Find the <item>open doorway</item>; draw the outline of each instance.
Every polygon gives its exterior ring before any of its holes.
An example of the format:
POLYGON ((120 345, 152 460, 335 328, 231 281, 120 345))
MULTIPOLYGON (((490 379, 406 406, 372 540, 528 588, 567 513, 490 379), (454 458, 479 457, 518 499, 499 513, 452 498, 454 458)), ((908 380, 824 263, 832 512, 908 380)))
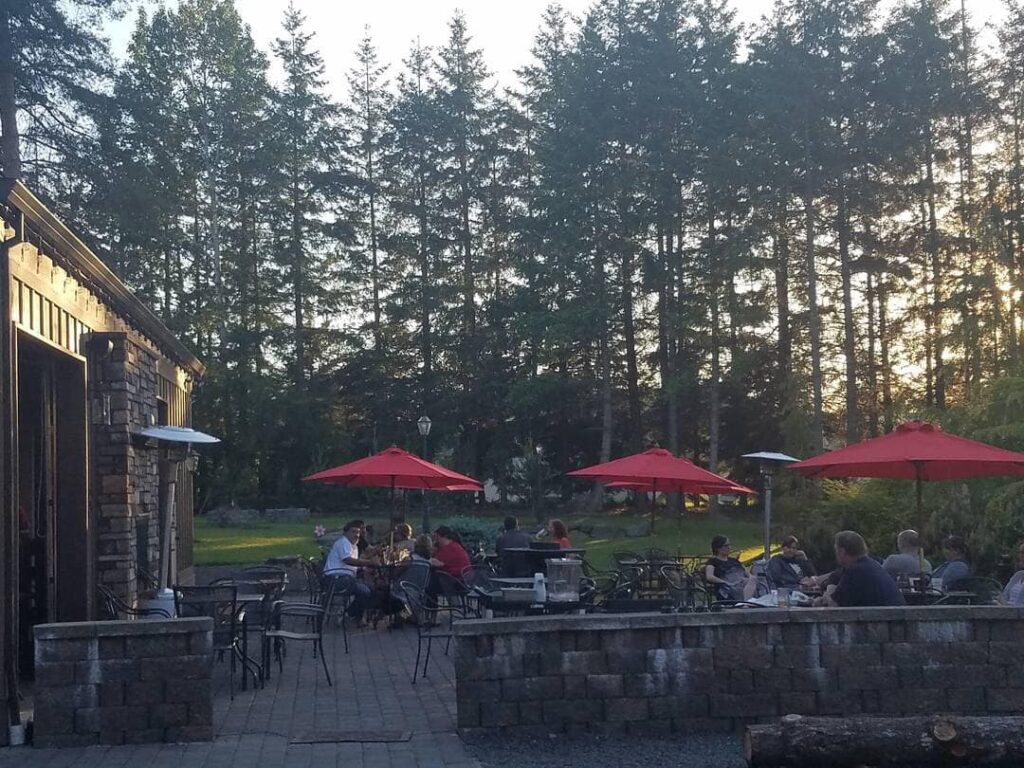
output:
POLYGON ((17 489, 19 532, 18 655, 20 676, 30 678, 33 667, 32 627, 43 622, 85 620, 91 616, 93 547, 88 500, 88 469, 85 362, 19 332, 17 339, 16 371, 17 383, 17 489))

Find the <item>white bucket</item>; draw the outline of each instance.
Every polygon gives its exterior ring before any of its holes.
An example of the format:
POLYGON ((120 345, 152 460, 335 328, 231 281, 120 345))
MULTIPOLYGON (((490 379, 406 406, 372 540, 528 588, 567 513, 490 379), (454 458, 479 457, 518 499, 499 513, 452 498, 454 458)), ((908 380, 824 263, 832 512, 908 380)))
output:
POLYGON ((25 726, 21 724, 17 724, 9 726, 9 745, 12 747, 25 745, 25 726))

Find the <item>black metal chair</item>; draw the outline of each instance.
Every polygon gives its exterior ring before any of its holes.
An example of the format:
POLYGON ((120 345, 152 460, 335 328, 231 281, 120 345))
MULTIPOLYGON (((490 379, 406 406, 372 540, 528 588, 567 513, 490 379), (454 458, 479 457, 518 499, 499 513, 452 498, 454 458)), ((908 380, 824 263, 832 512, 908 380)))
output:
POLYGON ((299 565, 302 570, 306 583, 306 590, 308 597, 308 602, 312 604, 320 604, 322 593, 322 564, 317 562, 314 558, 300 558, 299 565))
POLYGON ((248 672, 253 675, 254 685, 259 684, 263 671, 256 662, 248 657, 246 633, 244 632, 245 612, 238 609, 236 586, 228 584, 211 586, 193 586, 175 585, 173 589, 175 596, 175 612, 180 617, 209 617, 213 619, 213 649, 221 658, 225 652, 231 654, 231 666, 229 680, 230 695, 233 700, 233 686, 236 660, 241 663, 243 676, 248 672))
POLYGON ((645 560, 639 553, 631 551, 613 551, 611 555, 613 570, 620 571, 624 568, 636 567, 645 560))
POLYGON ((340 625, 342 631, 345 653, 349 654, 349 644, 347 630, 347 610, 356 585, 355 577, 347 573, 337 572, 322 577, 320 599, 316 604, 323 607, 326 622, 333 616, 337 625, 340 625))
POLYGON ((128 620, 143 617, 151 617, 172 618, 166 610, 159 608, 137 608, 130 605, 107 587, 103 585, 96 585, 100 596, 100 601, 104 617, 109 620, 128 620))
POLYGON ((660 570, 660 574, 667 588, 668 594, 675 604, 676 610, 687 612, 695 611, 698 606, 705 604, 707 600, 704 588, 698 584, 696 576, 679 566, 663 566, 660 570))
POLYGON ((413 583, 402 581, 401 586, 404 593, 417 630, 417 652, 412 681, 415 685, 420 665, 424 640, 427 646, 421 677, 426 677, 433 640, 438 639, 451 640, 453 620, 469 618, 457 605, 436 606, 431 604, 426 592, 413 583), (450 615, 447 629, 438 622, 438 615, 444 611, 450 615))
POLYGON ((333 686, 323 645, 323 627, 326 613, 323 606, 313 604, 278 600, 273 604, 270 617, 262 635, 262 656, 265 678, 269 680, 271 645, 278 664, 279 672, 283 674, 283 658, 286 652, 286 642, 311 642, 314 660, 319 656, 329 686, 333 686))
MULTIPOLYGON (((443 571, 434 571, 433 576, 448 608, 449 624, 449 630, 452 629, 455 619, 468 617, 479 618, 482 614, 480 602, 478 598, 463 581, 443 571)), ((451 636, 449 636, 445 648, 445 655, 449 654, 450 648, 451 636)))

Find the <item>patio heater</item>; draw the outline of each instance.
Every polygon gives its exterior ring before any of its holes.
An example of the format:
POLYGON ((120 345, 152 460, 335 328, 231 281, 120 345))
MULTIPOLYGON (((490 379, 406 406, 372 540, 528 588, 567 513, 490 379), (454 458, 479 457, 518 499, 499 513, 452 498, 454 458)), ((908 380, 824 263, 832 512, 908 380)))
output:
POLYGON ((161 521, 161 545, 159 585, 155 598, 149 602, 149 607, 163 608, 172 616, 174 612, 174 594, 170 587, 172 577, 171 554, 173 534, 176 524, 176 480, 181 466, 194 467, 195 457, 191 445, 219 443, 219 439, 208 434, 185 427, 159 425, 145 428, 137 434, 146 441, 155 441, 160 453, 160 507, 163 517, 161 521))
POLYGON ((743 458, 757 460, 763 484, 764 536, 764 551, 763 560, 765 569, 770 558, 771 540, 771 511, 773 480, 774 475, 778 468, 799 460, 783 453, 763 451, 743 455, 743 458))
MULTIPOLYGON (((424 415, 417 420, 417 428, 422 438, 423 446, 423 459, 429 462, 428 439, 432 424, 431 420, 428 416, 424 415)), ((423 493, 422 533, 429 534, 431 526, 430 514, 429 497, 428 491, 424 488, 423 493)))

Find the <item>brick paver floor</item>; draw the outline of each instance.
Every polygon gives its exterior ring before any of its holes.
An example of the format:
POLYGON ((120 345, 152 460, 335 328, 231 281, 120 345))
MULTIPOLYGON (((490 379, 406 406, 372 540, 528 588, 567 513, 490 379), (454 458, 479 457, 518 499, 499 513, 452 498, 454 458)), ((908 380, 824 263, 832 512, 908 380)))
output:
POLYGON ((275 666, 264 690, 235 691, 234 701, 228 699, 227 662, 215 664, 215 739, 208 743, 126 746, 52 750, 41 750, 28 747, 0 749, 0 768, 229 768, 234 767, 287 768, 391 768, 478 768, 480 764, 469 752, 455 731, 454 671, 452 661, 435 645, 428 678, 411 685, 412 666, 416 652, 416 631, 411 627, 398 630, 361 630, 350 633, 350 653, 345 655, 340 630, 331 627, 327 656, 335 686, 328 688, 319 660, 313 659, 308 644, 290 644, 282 675, 275 666), (409 731, 412 735, 408 742, 292 744, 291 739, 301 731, 360 731, 369 734, 385 731, 409 731))

